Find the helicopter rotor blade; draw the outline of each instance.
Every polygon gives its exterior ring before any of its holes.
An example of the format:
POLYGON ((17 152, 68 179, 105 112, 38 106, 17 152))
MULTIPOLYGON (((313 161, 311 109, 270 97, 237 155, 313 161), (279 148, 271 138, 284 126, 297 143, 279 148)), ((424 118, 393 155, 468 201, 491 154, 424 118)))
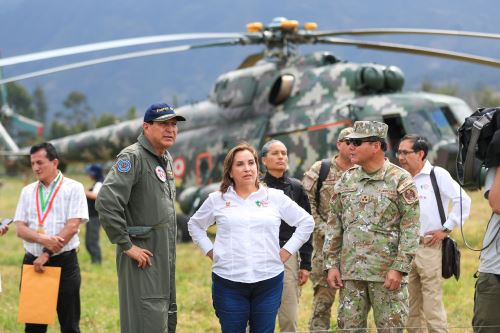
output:
POLYGON ((0 85, 15 81, 47 75, 63 71, 95 65, 105 63, 129 59, 149 56, 162 54, 173 53, 188 51, 193 49, 213 47, 238 45, 242 43, 240 39, 235 40, 194 45, 184 45, 140 51, 105 57, 79 62, 49 68, 37 71, 23 74, 3 79, 0 79, 0 85))
POLYGON ((491 58, 456 52, 430 48, 402 44, 378 42, 373 42, 335 38, 322 38, 315 41, 318 43, 325 44, 357 46, 355 47, 370 49, 404 53, 431 56, 479 64, 496 67, 500 67, 500 60, 491 58))
POLYGON ((122 39, 118 40, 81 45, 77 46, 63 48, 46 51, 27 54, 0 59, 0 67, 13 65, 41 60, 65 56, 111 49, 125 47, 157 43, 198 39, 212 39, 235 38, 244 38, 247 34, 235 33, 189 33, 187 34, 174 34, 150 36, 135 38, 122 39))
POLYGON ((397 34, 406 35, 412 34, 429 35, 456 36, 461 37, 486 38, 491 39, 500 39, 500 34, 465 31, 453 30, 429 29, 398 28, 373 28, 369 29, 358 29, 338 31, 329 31, 309 33, 317 37, 339 36, 344 35, 358 35, 362 36, 375 35, 393 35, 397 34))

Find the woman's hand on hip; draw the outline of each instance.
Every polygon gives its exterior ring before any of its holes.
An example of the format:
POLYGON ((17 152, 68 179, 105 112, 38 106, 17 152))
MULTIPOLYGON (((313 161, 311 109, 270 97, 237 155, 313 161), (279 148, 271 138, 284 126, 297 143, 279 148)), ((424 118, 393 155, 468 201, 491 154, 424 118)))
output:
POLYGON ((291 257, 291 253, 286 250, 287 249, 281 248, 280 251, 280 258, 282 263, 284 263, 291 257))

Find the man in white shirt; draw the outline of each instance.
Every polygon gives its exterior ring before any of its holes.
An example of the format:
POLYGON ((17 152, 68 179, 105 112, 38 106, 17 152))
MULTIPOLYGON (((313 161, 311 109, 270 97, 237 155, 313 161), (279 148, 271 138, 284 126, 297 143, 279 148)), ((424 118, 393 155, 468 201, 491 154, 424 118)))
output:
MULTIPOLYGON (((88 212, 84 188, 82 184, 66 177, 58 170, 58 155, 53 145, 49 143, 42 143, 33 146, 30 151, 30 156, 32 169, 38 181, 24 187, 21 193, 14 220, 16 225, 16 234, 23 239, 25 253, 23 264, 33 265, 36 272, 43 273, 45 266, 61 267, 61 274, 57 306, 57 312, 62 332, 80 332, 79 326, 80 314, 80 287, 81 281, 76 249, 80 244, 78 234, 80 224, 88 222, 88 212)), ((26 323, 25 332, 47 332, 47 325, 26 323)))
POLYGON ((414 135, 406 135, 401 140, 397 153, 400 164, 405 169, 413 176, 418 191, 420 204, 420 243, 409 276, 409 298, 410 310, 407 325, 409 333, 422 331, 435 332, 448 332, 446 314, 442 300, 442 241, 452 231, 455 226, 459 226, 469 215, 471 201, 469 196, 462 190, 459 185, 444 168, 433 167, 426 158, 429 146, 425 138, 414 135), (439 190, 446 219, 445 224, 441 223, 437 201, 432 185, 430 173, 433 168, 439 190), (449 202, 452 201, 452 209, 448 215, 449 202))

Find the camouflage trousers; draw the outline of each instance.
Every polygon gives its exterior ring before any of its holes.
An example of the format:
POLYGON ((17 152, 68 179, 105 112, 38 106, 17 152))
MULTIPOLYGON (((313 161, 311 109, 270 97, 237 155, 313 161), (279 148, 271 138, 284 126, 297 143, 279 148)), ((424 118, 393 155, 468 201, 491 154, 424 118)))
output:
POLYGON ((313 302, 313 307, 311 317, 309 321, 309 331, 328 331, 330 327, 331 315, 331 310, 335 297, 336 290, 329 287, 326 280, 326 273, 323 269, 324 258, 322 252, 325 235, 317 231, 315 231, 313 235, 313 250, 312 263, 311 280, 313 284, 314 291, 313 302))
POLYGON ((309 330, 313 332, 316 331, 329 331, 330 327, 331 315, 331 310, 335 297, 336 290, 332 288, 328 287, 324 287, 320 285, 316 285, 314 288, 313 306, 312 313, 309 323, 309 330))
POLYGON ((328 284, 326 280, 327 275, 323 268, 324 262, 323 248, 325 237, 324 233, 319 230, 315 230, 313 236, 313 250, 311 263, 312 267, 310 277, 314 287, 320 285, 324 287, 328 287, 328 284))
POLYGON ((370 308, 372 308, 375 322, 379 333, 396 333, 403 332, 403 328, 407 323, 409 309, 407 284, 402 284, 400 289, 395 291, 390 291, 384 288, 383 282, 372 282, 366 281, 344 280, 344 288, 340 289, 338 316, 338 326, 341 330, 346 328, 346 332, 353 333, 367 332, 367 319, 370 308))

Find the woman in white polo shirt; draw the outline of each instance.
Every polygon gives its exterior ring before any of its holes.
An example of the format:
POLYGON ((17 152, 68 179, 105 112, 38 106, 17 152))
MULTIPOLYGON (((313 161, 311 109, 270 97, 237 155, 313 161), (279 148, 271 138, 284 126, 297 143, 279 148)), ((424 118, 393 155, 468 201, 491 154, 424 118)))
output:
POLYGON ((213 259, 212 274, 212 292, 213 304, 221 325, 222 332, 244 333, 248 322, 251 332, 265 333, 274 331, 276 316, 280 304, 283 285, 283 263, 308 240, 314 226, 313 218, 280 190, 264 187, 258 180, 259 168, 257 154, 254 148, 244 142, 230 150, 224 161, 223 179, 219 191, 212 193, 188 222, 189 231, 193 240, 209 258, 213 259), (296 228, 295 232, 287 243, 280 249, 279 242, 279 229, 281 220, 296 228), (217 223, 217 234, 213 245, 206 232, 208 226, 217 223))

